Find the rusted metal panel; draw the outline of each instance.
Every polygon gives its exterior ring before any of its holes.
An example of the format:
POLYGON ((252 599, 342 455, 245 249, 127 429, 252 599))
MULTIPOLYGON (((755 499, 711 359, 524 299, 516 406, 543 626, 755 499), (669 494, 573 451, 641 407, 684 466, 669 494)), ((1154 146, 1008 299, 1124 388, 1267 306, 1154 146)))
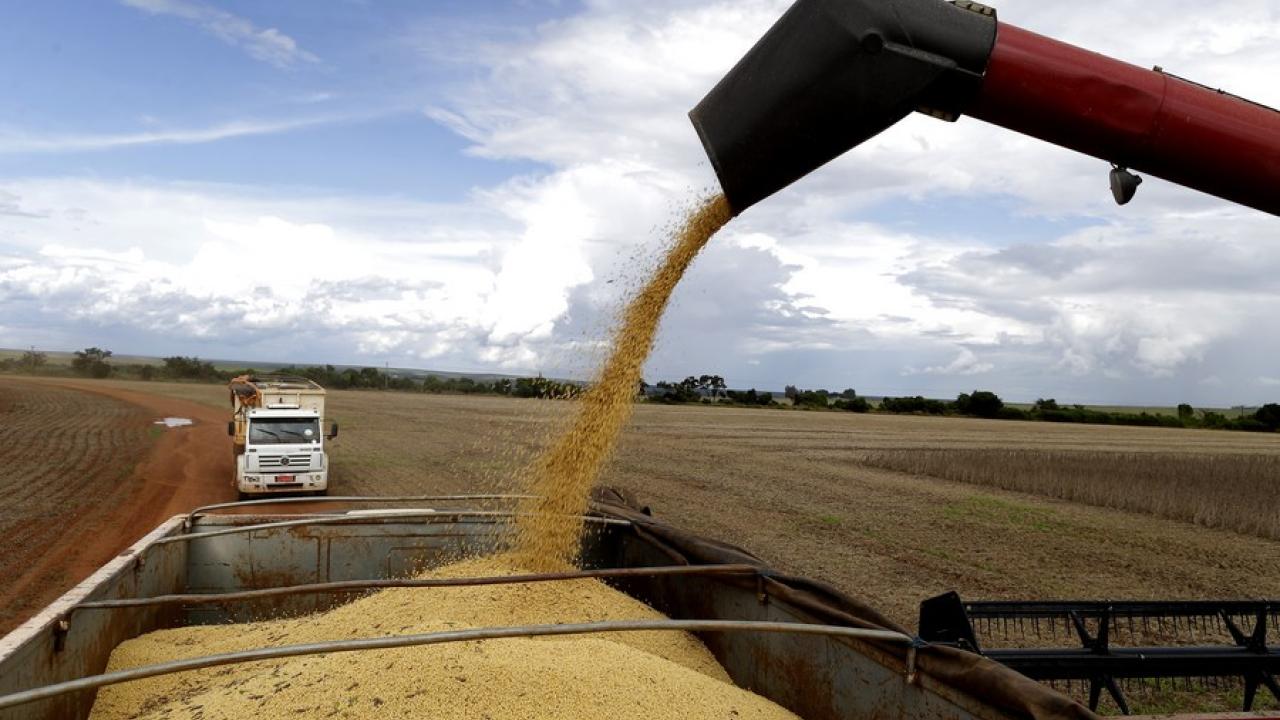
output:
MULTIPOLYGON (((180 607, 83 610, 73 614, 63 650, 55 651, 52 628, 69 607, 83 600, 150 596, 181 592, 227 592, 281 584, 388 577, 417 567, 445 563, 466 551, 486 551, 496 546, 498 519, 444 513, 411 519, 368 516, 350 524, 283 527, 205 537, 187 542, 156 544, 157 540, 181 530, 179 519, 167 523, 44 613, 21 637, 0 640, 0 694, 101 672, 113 648, 121 641, 160 627, 308 611, 350 599, 350 594, 286 596, 263 603, 184 609, 180 607)), ((921 676, 911 682, 901 659, 868 642, 812 636, 789 636, 747 632, 705 635, 704 640, 739 685, 765 695, 811 720, 854 717, 901 718, 1004 718, 999 711, 921 676)), ((717 619, 813 622, 804 610, 776 598, 761 598, 755 581, 745 578, 694 577, 631 578, 614 584, 677 619, 717 619)), ((596 527, 583 542, 586 566, 637 567, 670 564, 663 550, 624 528, 596 527)), ((70 698, 59 703, 31 704, 0 715, 0 720, 46 720, 86 717, 91 697, 70 698)), ((270 521, 277 518, 222 516, 197 519, 191 532, 270 521)))
MULTIPOLYGON (((498 536, 495 519, 442 514, 408 520, 368 515, 348 524, 300 526, 259 530, 249 533, 221 535, 191 541, 189 593, 213 593, 334 581, 404 577, 493 546, 498 536)), ((353 595, 311 594, 257 600, 226 607, 202 606, 189 609, 186 620, 194 625, 294 615, 322 610, 352 599, 353 595)), ((208 516, 197 518, 190 530, 196 533, 281 519, 277 517, 232 516, 208 516)))
MULTIPOLYGON (((758 633, 703 634, 701 638, 737 684, 765 696, 809 720, 834 720, 838 718, 929 718, 943 720, 966 718, 1006 718, 1005 713, 920 675, 909 683, 904 663, 870 643, 853 640, 808 636, 781 636, 758 633)), ((799 608, 777 598, 761 595, 759 586, 739 578, 689 577, 680 579, 657 577, 614 583, 618 587, 674 618, 730 618, 743 620, 811 623, 815 619, 799 608)), ((662 551, 629 534, 613 532, 615 548, 607 549, 611 541, 602 537, 601 554, 626 566, 660 564, 671 561, 662 551)))
MULTIPOLYGON (((0 695, 103 672, 112 651, 122 641, 173 623, 178 611, 166 608, 136 608, 123 611, 70 611, 81 601, 139 597, 172 592, 185 588, 186 549, 179 544, 156 547, 153 541, 181 530, 182 518, 173 518, 153 531, 21 626, 0 640, 0 695)), ((94 694, 83 693, 0 711, 0 720, 68 720, 87 717, 94 694)))

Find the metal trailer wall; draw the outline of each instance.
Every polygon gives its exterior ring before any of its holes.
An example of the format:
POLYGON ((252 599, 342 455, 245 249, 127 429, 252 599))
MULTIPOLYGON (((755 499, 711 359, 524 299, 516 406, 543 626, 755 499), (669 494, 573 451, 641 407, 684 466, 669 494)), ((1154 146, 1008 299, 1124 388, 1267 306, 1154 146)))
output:
MULTIPOLYGON (((113 649, 121 642, 159 628, 173 626, 180 611, 173 608, 134 608, 108 612, 71 612, 72 606, 85 601, 156 596, 180 591, 186 585, 187 549, 182 543, 156 545, 157 540, 180 533, 183 523, 177 516, 157 528, 28 621, 0 639, 0 695, 103 672, 113 649)), ((0 711, 0 720, 58 720, 87 717, 93 700, 93 693, 79 693, 0 711)))
MULTIPOLYGON (((124 640, 161 627, 222 622, 321 610, 355 595, 292 595, 249 603, 176 608, 169 612, 151 608, 81 610, 71 615, 63 642, 55 630, 71 606, 83 600, 141 597, 183 592, 214 593, 341 580, 390 578, 449 561, 465 553, 494 547, 498 519, 445 513, 412 519, 357 516, 339 524, 299 525, 181 540, 182 518, 171 520, 0 644, 0 694, 103 672, 112 649, 124 640)), ((1009 715, 959 689, 933 680, 924 672, 909 680, 902 659, 864 641, 745 632, 728 634, 706 633, 702 638, 738 684, 766 696, 811 720, 859 717, 896 718, 1005 718, 1009 715)), ((650 578, 621 582, 617 585, 676 618, 763 620, 813 622, 804 608, 777 597, 761 598, 754 576, 743 578, 650 578)), ((597 526, 585 539, 585 566, 630 567, 669 565, 672 559, 664 549, 625 525, 597 526)), ((0 720, 48 720, 87 717, 93 693, 0 711, 0 720)), ((246 516, 209 516, 196 519, 189 532, 198 533, 278 519, 246 516)))

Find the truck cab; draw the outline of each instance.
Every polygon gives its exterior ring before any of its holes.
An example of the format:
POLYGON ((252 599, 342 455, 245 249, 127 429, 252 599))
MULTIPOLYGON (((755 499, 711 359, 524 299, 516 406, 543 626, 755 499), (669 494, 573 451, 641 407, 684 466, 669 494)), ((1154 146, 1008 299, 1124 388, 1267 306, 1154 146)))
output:
POLYGON ((233 416, 227 430, 235 439, 236 472, 235 481, 238 493, 243 498, 281 492, 323 494, 327 492, 329 463, 325 442, 337 436, 337 424, 332 424, 327 434, 323 432, 324 389, 312 381, 303 378, 272 376, 245 376, 231 381, 233 416))

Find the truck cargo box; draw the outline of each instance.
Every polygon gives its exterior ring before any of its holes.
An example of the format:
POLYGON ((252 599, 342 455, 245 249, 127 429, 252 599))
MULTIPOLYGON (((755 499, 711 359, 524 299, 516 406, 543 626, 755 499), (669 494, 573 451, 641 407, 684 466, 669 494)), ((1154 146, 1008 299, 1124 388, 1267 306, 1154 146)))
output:
MULTIPOLYGON (((618 495, 595 502, 583 548, 584 568, 616 568, 640 574, 613 578, 608 582, 675 619, 799 623, 878 631, 875 638, 756 631, 704 632, 699 635, 735 682, 811 720, 839 718, 955 718, 1094 717, 1082 706, 989 660, 951 648, 921 646, 911 635, 857 601, 822 583, 775 572, 744 550, 679 531, 622 502, 618 495), (659 566, 677 566, 678 575, 658 573, 659 566)), ((496 524, 507 522, 511 514, 492 505, 477 511, 476 502, 502 502, 492 497, 419 498, 434 509, 327 512, 221 515, 205 511, 169 520, 0 642, 0 709, 6 695, 102 673, 115 646, 158 628, 240 621, 326 609, 356 595, 319 588, 297 588, 267 597, 229 596, 214 601, 159 596, 223 593, 324 583, 402 578, 462 556, 495 549, 496 524)), ((87 717, 95 696, 90 688, 0 710, 0 720, 46 720, 87 717)), ((332 498, 331 508, 356 499, 332 498)), ((370 507, 366 501, 342 509, 370 507)))

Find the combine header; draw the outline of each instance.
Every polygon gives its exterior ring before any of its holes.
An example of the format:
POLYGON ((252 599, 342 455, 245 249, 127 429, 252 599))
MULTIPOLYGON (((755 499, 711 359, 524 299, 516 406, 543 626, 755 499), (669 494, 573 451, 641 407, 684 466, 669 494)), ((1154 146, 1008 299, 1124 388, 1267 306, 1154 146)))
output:
POLYGON ((1102 691, 1106 690, 1123 714, 1131 711, 1121 684, 1127 680, 1171 681, 1182 680, 1187 687, 1193 679, 1204 685, 1222 679, 1234 679, 1243 683, 1243 712, 1252 711, 1259 687, 1265 688, 1280 702, 1280 686, 1274 677, 1280 670, 1280 648, 1268 640, 1268 629, 1280 627, 1280 601, 1002 601, 962 602, 957 593, 948 593, 921 603, 919 633, 922 640, 948 645, 983 655, 1038 681, 1087 682, 1090 709, 1097 709, 1102 691))

